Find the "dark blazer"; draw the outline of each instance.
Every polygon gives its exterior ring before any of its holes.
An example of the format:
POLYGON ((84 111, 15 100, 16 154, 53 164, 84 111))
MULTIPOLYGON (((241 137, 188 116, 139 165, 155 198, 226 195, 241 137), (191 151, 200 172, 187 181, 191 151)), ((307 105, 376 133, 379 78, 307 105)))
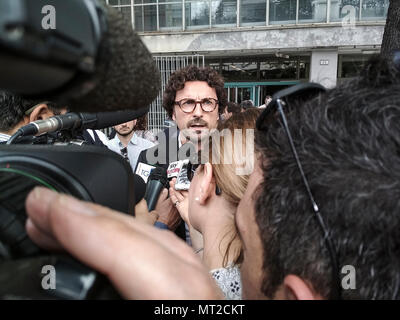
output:
MULTIPOLYGON (((182 159, 178 159, 179 144, 178 140, 179 134, 179 130, 176 126, 167 128, 163 131, 165 139, 159 137, 162 132, 158 135, 159 144, 151 148, 142 151, 139 156, 137 163, 137 166, 141 162, 150 165, 162 167, 167 169, 170 163, 177 161, 182 159), (166 157, 160 161, 152 161, 151 157, 158 157, 160 149, 162 154, 166 157), (162 151, 161 148, 165 148, 162 151)), ((186 239, 185 230, 185 223, 180 223, 175 232, 178 236, 184 240, 186 239)), ((137 168, 136 166, 135 173, 137 168)))
POLYGON ((170 163, 179 160, 178 157, 179 144, 178 140, 179 134, 179 130, 177 126, 167 128, 162 132, 157 135, 159 143, 153 147, 142 151, 139 156, 137 163, 138 164, 141 162, 146 164, 158 166, 165 168, 167 168, 170 163), (152 160, 153 157, 158 157, 160 153, 158 152, 163 148, 161 155, 165 155, 164 159, 153 161, 152 160), (161 138, 162 133, 166 139, 161 138))

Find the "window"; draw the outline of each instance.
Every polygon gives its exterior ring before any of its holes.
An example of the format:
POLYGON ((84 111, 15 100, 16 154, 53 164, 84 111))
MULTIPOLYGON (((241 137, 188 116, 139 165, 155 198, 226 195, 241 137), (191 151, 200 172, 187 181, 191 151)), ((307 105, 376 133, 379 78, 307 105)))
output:
POLYGON ((342 83, 344 79, 357 77, 363 68, 370 57, 369 55, 339 55, 338 72, 338 83, 342 83))
POLYGON ((249 25, 266 25, 266 0, 242 0, 240 8, 240 25, 244 26, 249 25))
POLYGON ((251 81, 257 79, 257 72, 258 68, 256 62, 249 61, 247 62, 226 62, 222 64, 222 74, 226 82, 235 81, 251 81))
POLYGON ((212 8, 211 12, 212 24, 214 26, 236 26, 237 12, 237 0, 212 0, 212 8))
POLYGON ((131 0, 109 0, 109 5, 131 5, 131 0))
POLYGON ((188 29, 208 28, 210 24, 209 18, 210 10, 209 5, 209 1, 205 1, 201 0, 197 1, 192 0, 192 1, 185 2, 185 16, 186 20, 185 22, 188 29))
POLYGON ((108 0, 109 4, 121 11, 126 18, 132 21, 132 5, 134 12, 135 29, 140 32, 155 31, 166 31, 183 30, 185 25, 185 30, 195 30, 215 28, 235 28, 239 21, 239 26, 256 26, 275 25, 300 24, 327 23, 327 15, 330 11, 329 21, 335 23, 353 24, 357 21, 385 21, 390 0, 186 0, 183 8, 183 0, 108 0), (185 10, 185 24, 183 24, 183 10, 185 10), (240 4, 240 10, 237 9, 240 4))
POLYGON ((295 23, 296 19, 297 1, 295 0, 270 0, 269 15, 269 24, 288 24, 295 23))
POLYGON ((170 3, 166 4, 159 4, 159 22, 160 30, 181 30, 182 28, 182 4, 180 3, 170 3))
POLYGON ((135 20, 135 30, 140 32, 141 31, 156 31, 157 29, 157 14, 156 5, 145 5, 143 6, 135 6, 134 8, 135 20))
POLYGON ((331 13, 330 20, 333 22, 342 21, 348 24, 359 19, 360 0, 331 0, 331 13))
POLYGON ((298 15, 299 23, 309 23, 322 22, 326 22, 327 14, 327 0, 299 0, 299 13, 298 15))
POLYGON ((133 0, 134 4, 146 4, 155 3, 153 4, 157 3, 157 0, 133 0))
POLYGON ((363 0, 362 3, 361 16, 362 20, 381 20, 386 19, 389 4, 389 0, 363 0))
POLYGON ((310 68, 310 56, 292 56, 288 58, 280 58, 273 56, 264 56, 260 57, 216 58, 211 58, 206 60, 206 64, 219 72, 224 78, 226 82, 259 81, 279 81, 308 79, 310 68))

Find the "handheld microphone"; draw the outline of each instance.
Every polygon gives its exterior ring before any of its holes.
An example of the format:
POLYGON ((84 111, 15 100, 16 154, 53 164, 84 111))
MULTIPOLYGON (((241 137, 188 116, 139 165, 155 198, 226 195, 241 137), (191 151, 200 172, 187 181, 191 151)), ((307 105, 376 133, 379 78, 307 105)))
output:
POLYGON ((155 168, 157 167, 150 165, 140 162, 139 162, 137 166, 136 171, 135 173, 141 177, 144 181, 146 184, 149 178, 151 171, 155 168))
POLYGON ((147 107, 137 110, 133 110, 113 112, 102 112, 93 114, 89 113, 69 113, 62 115, 53 116, 45 120, 40 120, 32 122, 22 127, 9 139, 8 144, 11 144, 15 141, 14 136, 21 137, 33 135, 37 135, 63 130, 75 129, 78 130, 92 129, 94 130, 107 128, 116 125, 139 118, 148 112, 149 108, 147 107))
POLYGON ((154 210, 156 206, 158 200, 161 193, 164 188, 168 188, 169 183, 167 178, 167 174, 165 168, 157 167, 151 171, 147 184, 146 188, 146 192, 144 197, 147 203, 148 209, 150 211, 154 210))

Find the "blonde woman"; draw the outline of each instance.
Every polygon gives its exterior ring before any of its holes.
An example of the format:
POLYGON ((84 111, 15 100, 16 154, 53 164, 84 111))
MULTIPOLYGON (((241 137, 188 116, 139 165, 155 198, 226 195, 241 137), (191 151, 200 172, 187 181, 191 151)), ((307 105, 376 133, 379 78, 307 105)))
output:
POLYGON ((242 246, 236 230, 234 218, 237 206, 245 191, 251 170, 242 171, 253 155, 243 153, 251 149, 254 139, 245 138, 254 129, 256 119, 261 111, 258 110, 250 110, 243 113, 237 114, 219 125, 218 130, 229 130, 233 138, 235 130, 241 129, 242 139, 230 139, 223 135, 218 143, 214 143, 210 137, 210 146, 208 154, 201 156, 201 164, 194 167, 189 192, 176 191, 174 187, 175 181, 172 181, 170 190, 171 200, 189 227, 194 250, 202 257, 203 262, 208 268, 227 299, 241 299, 240 263, 242 246))

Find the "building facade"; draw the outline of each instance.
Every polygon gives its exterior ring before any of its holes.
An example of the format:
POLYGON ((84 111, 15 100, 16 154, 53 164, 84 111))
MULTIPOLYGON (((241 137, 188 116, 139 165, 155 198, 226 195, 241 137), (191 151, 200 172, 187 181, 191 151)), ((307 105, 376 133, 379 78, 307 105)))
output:
POLYGON ((347 78, 354 77, 371 54, 379 53, 390 0, 108 0, 109 5, 116 7, 131 21, 134 28, 142 37, 145 44, 154 55, 160 57, 166 56, 204 55, 204 63, 218 70, 225 78, 229 100, 239 102, 250 99, 257 105, 262 104, 265 96, 270 95, 282 88, 304 81, 318 82, 328 87, 332 87, 347 78))

